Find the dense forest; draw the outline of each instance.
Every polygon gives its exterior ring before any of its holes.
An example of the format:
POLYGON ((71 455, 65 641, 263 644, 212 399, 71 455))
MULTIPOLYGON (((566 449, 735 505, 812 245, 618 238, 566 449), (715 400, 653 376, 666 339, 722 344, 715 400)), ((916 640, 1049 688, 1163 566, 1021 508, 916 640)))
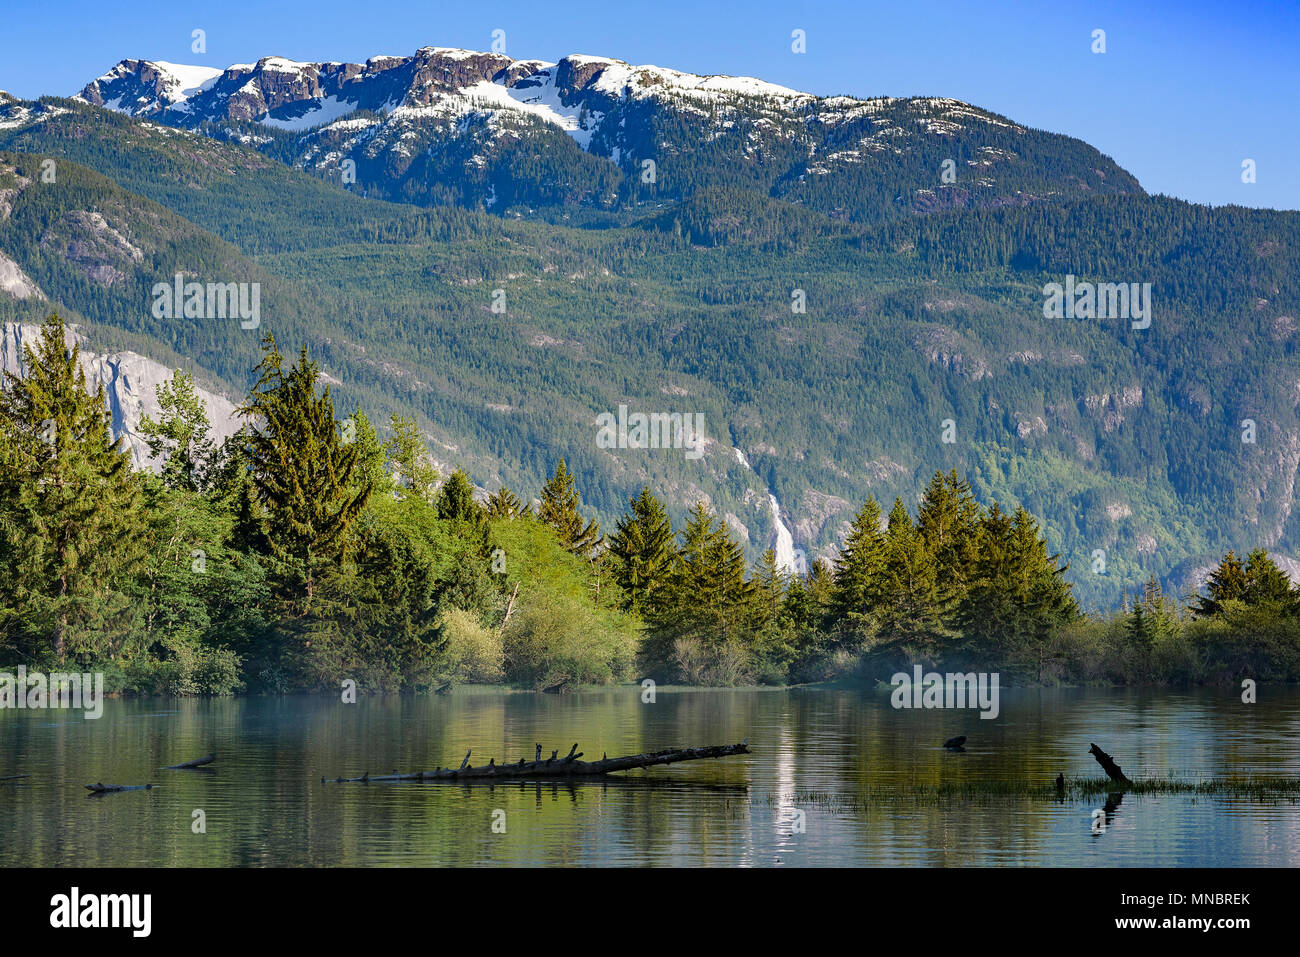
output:
POLYGON ((0 396, 0 663, 102 669, 112 691, 184 695, 336 688, 349 677, 364 691, 441 690, 460 682, 505 683, 542 690, 637 679, 719 685, 884 678, 908 664, 1001 671, 1009 682, 1141 684, 1300 678, 1300 596, 1265 552, 1225 556, 1205 590, 1186 606, 1163 595, 1154 580, 1114 616, 1082 615, 1059 557, 1048 552, 1038 521, 1024 509, 982 504, 955 470, 933 475, 913 515, 898 498, 887 511, 872 497, 858 510, 834 564, 819 560, 804 574, 783 574, 769 549, 755 564, 704 500, 696 502, 679 528, 649 486, 632 498, 612 530, 592 520, 563 458, 532 501, 502 486, 480 502, 464 471, 439 477, 415 423, 396 415, 380 431, 360 409, 340 418, 318 367, 304 349, 291 362, 268 333, 242 412, 246 427, 217 448, 191 376, 179 371, 159 389, 160 417, 143 423, 157 469, 133 472, 128 453, 112 436, 102 394, 90 393, 60 317, 51 315, 26 357, 27 377, 10 375, 0 396))
MULTIPOLYGON (((0 319, 36 323, 54 305, 102 350, 129 349, 192 372, 208 390, 243 395, 265 330, 291 353, 306 344, 343 405, 368 409, 383 432, 393 413, 414 420, 447 472, 459 466, 481 487, 539 488, 563 456, 591 517, 611 529, 641 486, 653 488, 679 529, 702 494, 740 539, 750 566, 775 539, 771 493, 799 550, 832 563, 862 500, 916 504, 934 471, 961 473, 979 499, 1035 514, 1052 549, 1072 566, 1075 597, 1086 610, 1116 610, 1151 577, 1180 594, 1226 551, 1268 547, 1290 569, 1300 528, 1294 497, 1300 430, 1293 393, 1300 339, 1300 217, 1290 212, 1203 207, 1144 193, 1111 170, 1112 192, 1077 189, 1080 171, 1099 168, 1094 152, 1067 138, 1020 135, 994 124, 980 143, 937 138, 922 152, 800 178, 724 162, 726 141, 707 144, 710 161, 683 166, 663 157, 653 191, 643 184, 610 207, 566 201, 493 215, 453 197, 422 193, 405 205, 367 197, 254 149, 68 101, 48 99, 1 132, 0 187, 12 212, 0 221, 0 247, 50 300, 0 298, 0 319), (160 321, 143 308, 153 284, 176 274, 262 284, 263 327, 160 321), (640 410, 701 413, 709 427, 705 457, 612 454, 589 441, 592 418, 625 403, 640 410), (1042 288, 1065 278, 1152 284, 1152 325, 1140 331, 1121 321, 1045 320, 1042 288), (980 147, 1019 149, 996 193, 1023 199, 1003 205, 945 200, 918 213, 911 198, 936 189, 940 151, 958 146, 961 191, 980 147), (58 186, 40 184, 43 161, 58 156, 58 186), (939 437, 951 419, 955 441, 939 437)), ((646 126, 684 151, 692 133, 666 114, 646 126)), ((540 145, 499 143, 529 175, 549 175, 524 162, 540 145)))

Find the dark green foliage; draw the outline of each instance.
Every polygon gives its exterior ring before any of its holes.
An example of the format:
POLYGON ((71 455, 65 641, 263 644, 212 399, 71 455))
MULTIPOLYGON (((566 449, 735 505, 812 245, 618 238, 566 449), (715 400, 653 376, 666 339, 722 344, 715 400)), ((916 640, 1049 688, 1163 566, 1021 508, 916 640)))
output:
POLYGON ((564 459, 560 459, 553 476, 542 488, 538 516, 541 521, 555 530, 563 547, 575 554, 586 557, 590 556, 600 541, 599 522, 586 522, 580 513, 580 498, 575 488, 573 476, 569 473, 564 459))
POLYGON ((264 516, 263 532, 271 554, 280 565, 286 599, 303 611, 310 607, 321 571, 339 561, 346 552, 348 528, 364 506, 372 487, 353 483, 359 460, 357 445, 342 441, 328 386, 320 396, 315 392, 319 371, 303 349, 296 366, 288 370, 271 334, 264 339, 264 357, 258 368, 260 375, 241 413, 249 419, 252 427, 247 439, 251 475, 264 516))
POLYGON ((652 589, 665 579, 675 555, 673 530, 665 508, 646 485, 637 497, 630 500, 628 512, 618 520, 615 533, 609 539, 609 552, 614 562, 613 576, 623 593, 625 610, 642 613, 653 598, 652 589))
POLYGON ((131 472, 129 452, 113 440, 102 389, 88 394, 78 346, 66 348, 64 322, 55 314, 45 322, 35 347, 24 346, 24 377, 9 374, 0 398, 0 556, 5 572, 1 577, 0 646, 24 660, 65 662, 70 655, 82 660, 119 651, 129 606, 122 590, 143 558, 139 488, 131 472))

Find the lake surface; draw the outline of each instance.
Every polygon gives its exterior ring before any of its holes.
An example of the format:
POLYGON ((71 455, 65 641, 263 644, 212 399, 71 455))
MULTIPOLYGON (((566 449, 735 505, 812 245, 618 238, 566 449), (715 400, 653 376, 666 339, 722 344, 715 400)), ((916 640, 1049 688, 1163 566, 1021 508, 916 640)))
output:
POLYGON ((1103 798, 1053 799, 998 795, 921 797, 915 786, 991 782, 1050 783, 1060 771, 1068 778, 1102 776, 1087 749, 1092 740, 1114 756, 1130 777, 1300 776, 1300 689, 1260 689, 1260 703, 1245 706, 1232 689, 1167 692, 1003 690, 999 718, 980 721, 977 712, 894 710, 887 694, 869 690, 666 690, 646 705, 637 686, 556 696, 472 690, 435 698, 386 697, 345 704, 325 697, 109 700, 99 721, 72 711, 0 711, 0 776, 28 772, 30 778, 0 783, 0 865, 301 866, 500 865, 923 866, 1004 865, 1294 866, 1300 862, 1300 803, 1199 795, 1125 796, 1101 833, 1093 833, 1093 811, 1103 798), (473 764, 532 758, 536 742, 565 754, 575 741, 589 759, 675 747, 736 743, 747 739, 753 754, 631 772, 629 781, 588 784, 321 784, 321 778, 457 765, 471 748, 473 764), (82 784, 158 784, 154 790, 90 797, 82 784), (158 770, 214 751, 219 758, 211 773, 158 770), (968 735, 965 754, 941 750, 945 737, 968 735), (196 808, 206 814, 206 834, 191 831, 196 808))

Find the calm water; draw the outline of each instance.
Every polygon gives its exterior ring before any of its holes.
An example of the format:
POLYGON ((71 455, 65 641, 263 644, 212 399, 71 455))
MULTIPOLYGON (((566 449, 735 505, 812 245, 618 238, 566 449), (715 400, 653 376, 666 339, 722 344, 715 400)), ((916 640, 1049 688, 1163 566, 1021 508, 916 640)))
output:
POLYGON ((985 780, 1048 783, 1057 775, 1099 777, 1087 745, 1093 740, 1116 756, 1129 776, 1259 774, 1300 777, 1300 690, 1262 689, 1258 705, 1243 705, 1233 692, 1003 691, 1000 718, 980 721, 976 712, 894 711, 885 695, 869 691, 660 691, 655 705, 641 704, 639 688, 618 688, 565 696, 470 691, 439 698, 364 699, 353 706, 322 698, 108 701, 100 721, 86 721, 76 712, 0 711, 0 775, 31 773, 20 782, 0 782, 0 865, 332 866, 337 865, 914 865, 1280 866, 1300 864, 1300 804, 1235 798, 1127 795, 1102 834, 1091 833, 1093 800, 1048 801, 1019 797, 918 799, 908 786, 985 780), (499 785, 420 784, 322 785, 320 778, 457 764, 471 747, 473 764, 532 756, 536 742, 565 754, 575 740, 588 759, 671 747, 731 743, 745 739, 754 754, 635 772, 628 783, 499 785), (159 784, 153 791, 90 797, 83 783, 159 784), (213 751, 220 757, 212 773, 157 770, 213 751), (956 733, 970 736, 966 754, 947 753, 937 746, 956 733), (191 833, 193 810, 206 812, 207 834, 191 833), (505 811, 505 834, 492 832, 496 810, 505 811), (796 831, 797 810, 804 811, 806 831, 796 831))

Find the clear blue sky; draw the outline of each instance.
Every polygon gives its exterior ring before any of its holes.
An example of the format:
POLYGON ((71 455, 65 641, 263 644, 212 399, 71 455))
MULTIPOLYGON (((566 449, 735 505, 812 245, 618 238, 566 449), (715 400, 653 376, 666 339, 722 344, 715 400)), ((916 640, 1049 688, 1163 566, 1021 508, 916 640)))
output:
POLYGON ((696 72, 750 75, 817 94, 953 96, 1006 115, 1018 122, 1079 137, 1100 149, 1137 176, 1146 189, 1200 202, 1300 209, 1300 1, 1085 3, 1064 0, 1032 2, 939 2, 935 0, 710 3, 705 0, 609 0, 599 3, 538 0, 517 3, 318 0, 295 2, 228 0, 199 4, 145 0, 123 3, 6 0, 0 19, 0 88, 27 99, 44 94, 70 95, 126 57, 223 66, 274 54, 301 60, 361 61, 374 54, 405 54, 426 45, 489 49, 493 30, 504 29, 510 56, 553 60, 569 53, 598 54, 696 72), (191 54, 191 31, 206 30, 207 55, 191 54), (1241 163, 1248 157, 1257 163, 1257 183, 1241 183, 1241 163), (807 54, 791 53, 791 30, 807 32, 807 54), (1106 54, 1090 51, 1094 29, 1106 30, 1106 54))

